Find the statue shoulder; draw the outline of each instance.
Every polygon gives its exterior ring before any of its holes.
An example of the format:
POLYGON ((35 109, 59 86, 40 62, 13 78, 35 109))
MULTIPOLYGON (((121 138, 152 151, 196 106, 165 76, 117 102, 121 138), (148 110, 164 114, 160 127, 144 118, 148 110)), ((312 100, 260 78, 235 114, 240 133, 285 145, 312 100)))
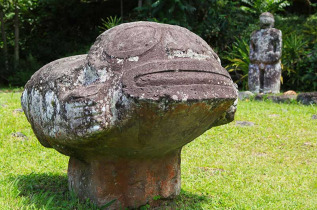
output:
POLYGON ((272 28, 269 30, 277 34, 282 34, 282 31, 278 29, 274 28, 272 28))
POLYGON ((260 31, 261 30, 257 30, 252 32, 250 37, 252 38, 253 37, 259 36, 258 35, 260 31))

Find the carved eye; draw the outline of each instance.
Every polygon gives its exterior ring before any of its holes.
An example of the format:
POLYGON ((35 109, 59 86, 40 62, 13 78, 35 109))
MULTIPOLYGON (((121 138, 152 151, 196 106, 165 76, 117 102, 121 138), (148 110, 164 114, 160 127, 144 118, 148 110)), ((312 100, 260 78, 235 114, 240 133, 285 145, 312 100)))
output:
POLYGON ((149 50, 153 47, 160 41, 161 35, 161 31, 154 27, 142 23, 138 26, 136 26, 121 28, 119 27, 111 31, 109 35, 112 42, 106 43, 105 50, 109 55, 114 56, 118 58, 123 58, 132 57, 140 55, 149 50))

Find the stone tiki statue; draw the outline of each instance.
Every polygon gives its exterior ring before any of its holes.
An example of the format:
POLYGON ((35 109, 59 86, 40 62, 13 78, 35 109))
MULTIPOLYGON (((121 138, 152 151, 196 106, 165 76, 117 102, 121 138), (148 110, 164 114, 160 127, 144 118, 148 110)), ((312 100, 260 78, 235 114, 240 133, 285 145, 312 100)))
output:
POLYGON ((236 107, 237 90, 228 73, 221 65, 218 57, 205 41, 185 28, 163 24, 147 22, 125 23, 110 29, 99 36, 87 55, 72 56, 51 62, 35 73, 26 85, 22 97, 22 107, 38 139, 43 146, 53 148, 63 154, 70 156, 68 171, 69 188, 84 200, 88 198, 100 206, 115 201, 109 208, 113 209, 136 208, 147 203, 152 203, 154 198, 171 199, 180 193, 180 156, 181 148, 210 128, 227 123, 233 120, 236 107))
POLYGON ((251 37, 250 46, 250 60, 248 80, 249 90, 255 93, 279 93, 280 89, 281 65, 281 61, 280 61, 282 50, 282 34, 280 30, 273 28, 274 24, 274 18, 271 13, 265 12, 260 15, 260 23, 261 29, 256 31, 252 33, 251 37))

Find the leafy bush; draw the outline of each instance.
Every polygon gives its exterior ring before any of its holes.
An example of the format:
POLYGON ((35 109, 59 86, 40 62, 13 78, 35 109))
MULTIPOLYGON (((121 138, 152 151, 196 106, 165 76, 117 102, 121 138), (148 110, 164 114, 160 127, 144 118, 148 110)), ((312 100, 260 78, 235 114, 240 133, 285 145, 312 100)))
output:
POLYGON ((18 66, 17 70, 13 71, 15 72, 10 74, 12 75, 8 77, 8 81, 11 86, 20 86, 21 84, 25 84, 31 77, 34 72, 35 71, 39 69, 42 66, 30 53, 25 60, 20 60, 19 66, 18 66))
POLYGON ((307 66, 303 66, 304 68, 306 67, 307 69, 306 73, 302 76, 301 81, 302 81, 304 85, 301 89, 304 90, 317 91, 317 48, 316 46, 314 53, 308 59, 307 66))
POLYGON ((317 49, 317 41, 316 37, 317 33, 317 30, 315 26, 317 23, 317 18, 316 14, 308 17, 298 16, 293 16, 281 18, 282 17, 277 17, 277 27, 281 29, 283 33, 283 48, 282 57, 283 71, 282 73, 284 82, 282 88, 285 90, 291 89, 303 91, 311 91, 316 90, 317 82, 317 57, 316 53, 317 49), (295 26, 296 30, 293 30, 295 26))
POLYGON ((105 19, 101 19, 102 23, 101 27, 100 25, 99 28, 101 33, 107 30, 120 24, 122 21, 121 17, 113 16, 115 17, 109 16, 111 17, 107 17, 105 21, 105 19))
POLYGON ((230 49, 232 44, 237 36, 240 38, 244 35, 244 31, 248 28, 245 23, 253 27, 255 19, 252 18, 248 15, 244 14, 239 6, 239 2, 223 0, 223 1, 210 0, 206 0, 201 2, 197 8, 197 21, 195 22, 195 26, 193 26, 193 31, 205 39, 215 50, 219 55, 221 57, 226 55, 226 51, 230 49))
MULTIPOLYGON (((312 50, 303 50, 301 55, 299 59, 294 59, 298 62, 296 63, 292 63, 294 67, 292 71, 284 72, 282 73, 287 73, 284 77, 286 81, 284 85, 284 89, 292 89, 304 91, 317 91, 317 42, 312 50)), ((285 59, 287 60, 283 62, 286 62, 290 59, 285 59)))
POLYGON ((305 56, 309 53, 306 50, 306 46, 307 48, 308 41, 305 40, 303 36, 299 35, 297 35, 293 33, 285 37, 283 41, 283 52, 282 56, 283 70, 287 71, 288 75, 289 74, 296 72, 297 65, 303 58, 305 56))
POLYGON ((190 29, 191 25, 190 23, 193 19, 191 16, 196 9, 193 5, 193 2, 190 0, 154 0, 154 2, 150 0, 146 0, 142 7, 135 8, 139 13, 139 19, 146 19, 152 21, 156 21, 169 24, 180 25, 190 29))
POLYGON ((237 83, 239 87, 245 90, 248 88, 248 75, 250 59, 249 58, 249 54, 250 50, 249 45, 249 40, 247 39, 242 39, 236 38, 236 40, 232 45, 232 49, 227 51, 227 55, 223 58, 230 62, 230 64, 226 66, 226 68, 231 74, 233 78, 235 83, 237 83))
POLYGON ((242 34, 246 27, 245 23, 252 25, 254 24, 254 20, 242 12, 239 5, 241 3, 227 0, 164 0, 156 1, 146 0, 142 7, 136 8, 136 17, 132 20, 147 20, 164 23, 180 25, 187 28, 200 36, 216 50, 221 56, 225 55, 225 50, 229 49, 231 45, 235 40, 235 36, 242 34))
POLYGON ((290 4, 290 2, 286 0, 243 0, 241 1, 247 6, 241 6, 241 7, 244 11, 258 16, 259 15, 264 12, 269 12, 274 13, 279 11, 283 11, 285 7, 289 6, 290 4))
POLYGON ((306 22, 303 25, 303 31, 306 36, 310 42, 310 43, 314 45, 316 42, 317 44, 317 14, 314 14, 307 18, 306 22))
MULTIPOLYGON (((295 1, 285 0, 244 0, 240 1, 220 0, 142 0, 142 7, 137 7, 137 1, 127 1, 123 1, 125 21, 147 20, 178 25, 185 27, 202 37, 218 54, 223 60, 223 65, 228 67, 232 76, 239 84, 241 88, 246 88, 247 57, 241 52, 245 52, 251 32, 258 29, 258 16, 261 12, 268 11, 274 14, 277 28, 282 31, 284 40, 283 57, 283 76, 284 82, 282 88, 287 89, 299 89, 308 91, 315 89, 316 77, 316 60, 317 26, 317 19, 316 6, 310 5, 311 11, 316 13, 309 16, 297 15, 295 1)), ((18 70, 13 71, 14 33, 14 11, 11 6, 4 10, 5 18, 5 27, 8 45, 9 71, 5 68, 2 50, 4 41, 0 38, 0 83, 8 85, 8 79, 11 84, 23 85, 22 81, 38 68, 31 69, 32 63, 44 64, 56 59, 69 55, 86 53, 88 46, 92 44, 99 33, 120 24, 121 19, 115 15, 120 15, 120 1, 72 0, 51 0, 47 1, 32 0, 19 2, 20 6, 20 66, 18 70), (33 55, 33 60, 27 57, 31 54, 33 55)))

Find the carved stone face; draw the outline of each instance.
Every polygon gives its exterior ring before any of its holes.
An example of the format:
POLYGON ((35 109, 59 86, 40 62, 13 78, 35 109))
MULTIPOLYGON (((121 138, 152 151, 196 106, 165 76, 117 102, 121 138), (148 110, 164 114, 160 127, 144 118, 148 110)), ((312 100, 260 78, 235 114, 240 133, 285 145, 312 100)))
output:
POLYGON ((271 28, 274 27, 274 17, 271 13, 267 12, 263 13, 260 16, 260 27, 263 29, 267 28, 271 28))
POLYGON ((170 98, 175 101, 208 99, 217 97, 221 97, 225 94, 234 94, 232 87, 232 82, 230 77, 226 70, 222 68, 218 57, 210 47, 199 37, 194 35, 189 31, 181 27, 142 22, 137 24, 124 24, 108 31, 101 35, 97 40, 94 46, 105 46, 102 48, 92 48, 88 56, 88 66, 93 69, 108 69, 114 73, 119 71, 118 79, 122 81, 122 85, 123 91, 126 96, 140 99, 147 99, 156 101, 162 98, 170 98), (209 89, 214 91, 207 91, 209 89))
POLYGON ((237 97, 237 92, 229 75, 225 69, 221 67, 219 58, 209 46, 199 37, 186 29, 176 26, 146 22, 138 22, 119 25, 105 32, 99 36, 87 55, 80 56, 59 60, 45 66, 36 73, 27 84, 22 99, 22 104, 26 114, 42 144, 46 146, 50 146, 67 155, 82 156, 113 154, 121 156, 142 154, 155 155, 178 148, 197 137, 206 130, 215 125, 223 124, 233 120, 235 108, 230 109, 237 97), (226 110, 231 110, 228 116, 226 110))

